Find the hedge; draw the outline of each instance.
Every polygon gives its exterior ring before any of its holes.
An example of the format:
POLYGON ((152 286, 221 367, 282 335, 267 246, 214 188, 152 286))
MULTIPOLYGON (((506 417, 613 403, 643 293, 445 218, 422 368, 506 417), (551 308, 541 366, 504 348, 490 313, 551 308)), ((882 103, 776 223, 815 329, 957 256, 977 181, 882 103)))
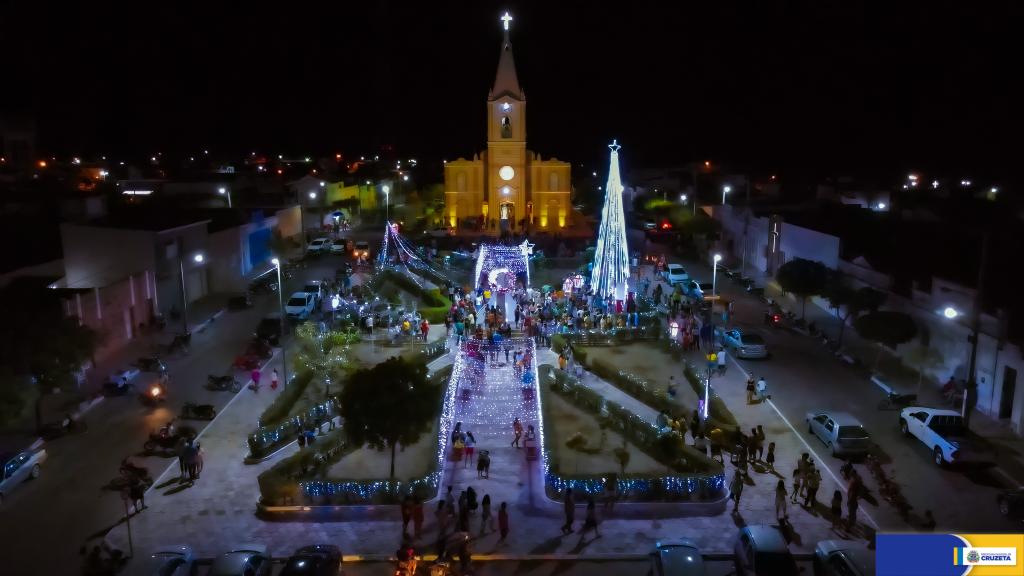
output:
POLYGON ((279 424, 288 418, 291 410, 302 396, 314 377, 312 371, 303 371, 296 374, 294 378, 283 388, 273 402, 265 408, 258 420, 259 426, 267 427, 279 424))
POLYGON ((667 395, 667 390, 663 391, 639 376, 617 369, 603 358, 596 358, 588 362, 585 355, 583 360, 594 374, 604 379, 616 387, 658 411, 664 411, 668 413, 678 412, 678 407, 671 402, 667 395))
MULTIPOLYGON (((269 506, 300 504, 364 505, 369 504, 399 504, 406 494, 418 495, 422 501, 429 500, 435 493, 440 477, 440 471, 434 468, 423 477, 406 482, 395 480, 379 479, 356 480, 328 478, 323 475, 328 467, 360 447, 348 444, 342 425, 318 438, 314 444, 283 460, 260 475, 258 479, 262 504, 269 506), (315 457, 318 452, 325 455, 320 469, 316 468, 315 457)), ((453 367, 447 366, 431 374, 429 378, 443 381, 450 378, 453 367)), ((428 358, 430 350, 425 350, 423 354, 428 358)))
MULTIPOLYGON (((598 393, 578 383, 575 378, 549 365, 542 365, 538 369, 543 384, 581 409, 597 417, 601 423, 616 431, 653 459, 682 475, 679 476, 656 477, 632 474, 614 474, 619 493, 630 500, 649 501, 667 501, 688 500, 696 496, 700 501, 720 496, 724 492, 725 480, 722 466, 690 446, 682 445, 680 461, 668 463, 663 460, 655 444, 660 434, 653 425, 616 403, 605 401, 598 393)), ((545 488, 551 497, 556 497, 568 487, 583 493, 598 495, 603 492, 606 475, 563 474, 551 467, 545 477, 545 488)), ((553 421, 546 417, 550 429, 553 421)))

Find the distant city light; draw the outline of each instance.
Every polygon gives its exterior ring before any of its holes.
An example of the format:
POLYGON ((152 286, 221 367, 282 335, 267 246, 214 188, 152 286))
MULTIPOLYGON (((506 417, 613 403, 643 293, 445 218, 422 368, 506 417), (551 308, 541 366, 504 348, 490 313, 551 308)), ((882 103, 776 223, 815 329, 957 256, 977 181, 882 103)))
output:
POLYGON ((949 319, 953 319, 959 316, 959 312, 955 309, 951 307, 946 307, 943 311, 944 316, 949 319))
POLYGON ((326 186, 326 182, 321 180, 319 184, 321 188, 322 188, 326 186))
POLYGON ((202 263, 204 260, 204 255, 200 253, 197 253, 193 258, 196 263, 202 263))
POLYGON ((905 190, 909 188, 910 187, 906 184, 904 184, 903 183, 902 188, 905 190))
POLYGON ((770 181, 771 179, 772 181, 776 180, 776 175, 771 175, 770 177, 770 181))
POLYGON ((310 158, 311 157, 304 157, 304 162, 309 163, 311 161, 310 158))
POLYGON ((316 192, 311 191, 310 193, 309 191, 309 198, 311 199, 315 199, 317 196, 316 192))
POLYGON ((72 163, 77 165, 80 164, 81 164, 81 162, 80 158, 76 157, 74 159, 73 157, 72 163))
POLYGON ((156 162, 157 160, 158 159, 154 156, 152 157, 151 158, 151 162, 156 162))
POLYGON ((939 181, 937 180, 933 180, 931 184, 933 188, 933 189, 937 189, 939 186, 939 181))
POLYGON ((227 191, 225 187, 219 187, 218 189, 218 193, 221 194, 226 194, 227 191))
POLYGON ((887 204, 884 202, 879 202, 878 205, 877 204, 879 210, 884 210, 887 208, 887 204))
POLYGON ((908 177, 909 180, 914 181, 918 180, 918 176, 915 174, 909 174, 908 177))
POLYGON ((680 201, 685 203, 687 200, 687 196, 686 194, 682 194, 681 196, 680 194, 680 201))
POLYGON ((991 187, 989 192, 991 193, 989 194, 995 194, 999 191, 997 187, 991 187))
POLYGON ((704 164, 705 168, 710 168, 710 161, 705 161, 704 164))
POLYGON ((403 181, 407 181, 409 180, 409 176, 408 175, 404 175, 403 177, 403 181))
POLYGON ((38 163, 37 163, 40 168, 46 168, 47 166, 47 162, 44 160, 39 160, 38 163))
POLYGON ((203 153, 207 155, 209 154, 209 151, 206 149, 204 149, 203 153))
POLYGON ((960 183, 961 186, 970 186, 972 181, 964 179, 966 180, 961 180, 960 183))

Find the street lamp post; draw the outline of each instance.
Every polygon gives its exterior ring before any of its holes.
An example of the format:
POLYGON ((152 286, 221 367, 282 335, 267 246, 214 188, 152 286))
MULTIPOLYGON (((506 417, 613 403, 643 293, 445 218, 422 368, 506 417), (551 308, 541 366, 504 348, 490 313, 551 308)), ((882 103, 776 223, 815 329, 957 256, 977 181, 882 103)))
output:
MULTIPOLYGON (((179 254, 179 266, 181 281, 181 289, 183 309, 182 313, 183 323, 183 334, 189 334, 187 308, 188 310, 188 302, 185 275, 183 263, 183 259, 179 254)), ((204 257, 202 253, 198 253, 193 256, 193 261, 198 264, 200 264, 204 261, 204 257)))
POLYGON ((730 192, 731 192, 731 186, 727 185, 725 185, 722 190, 722 205, 726 205, 726 194, 730 192))
POLYGON ((283 381, 283 388, 286 388, 288 384, 288 371, 286 357, 286 348, 284 340, 285 334, 285 314, 283 302, 283 293, 284 289, 282 281, 281 263, 280 259, 275 257, 270 261, 276 268, 278 279, 279 312, 280 316, 280 330, 279 343, 281 348, 283 381))
POLYGON ((227 198, 228 208, 232 208, 232 199, 230 191, 225 187, 218 187, 218 193, 222 195, 226 195, 227 198))
POLYGON ((713 258, 713 294, 712 292, 713 299, 717 294, 716 290, 717 286, 717 266, 719 261, 721 261, 722 257, 720 254, 715 254, 713 258))
POLYGON ((386 222, 390 221, 389 220, 389 200, 390 186, 386 184, 382 186, 382 191, 384 192, 386 200, 385 202, 386 214, 386 222))

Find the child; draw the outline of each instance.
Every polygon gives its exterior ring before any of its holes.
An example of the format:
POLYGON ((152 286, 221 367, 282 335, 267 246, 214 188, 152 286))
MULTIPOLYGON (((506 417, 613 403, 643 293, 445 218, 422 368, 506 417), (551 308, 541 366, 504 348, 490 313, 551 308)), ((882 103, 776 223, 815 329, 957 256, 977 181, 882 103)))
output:
POLYGON ((765 460, 770 470, 774 472, 775 452, 775 442, 770 442, 768 448, 768 452, 765 460))
POLYGON ((275 368, 272 373, 271 382, 271 389, 276 390, 278 386, 279 380, 278 370, 275 368))
POLYGON ((842 496, 841 491, 837 489, 834 493, 831 503, 832 525, 832 529, 838 531, 842 518, 842 496))
POLYGON ((507 503, 502 501, 498 514, 498 520, 500 536, 499 543, 505 541, 509 531, 509 519, 507 509, 507 503))

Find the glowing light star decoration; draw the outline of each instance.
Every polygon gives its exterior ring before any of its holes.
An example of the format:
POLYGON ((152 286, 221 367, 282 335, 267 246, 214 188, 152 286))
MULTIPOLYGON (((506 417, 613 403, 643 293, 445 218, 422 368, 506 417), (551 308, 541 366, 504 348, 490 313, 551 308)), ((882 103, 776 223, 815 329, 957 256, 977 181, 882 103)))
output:
MULTIPOLYGON (((476 287, 488 289, 493 279, 492 272, 506 270, 518 278, 520 274, 525 276, 524 286, 529 286, 529 257, 532 253, 534 245, 525 240, 520 245, 481 244, 478 251, 474 280, 476 287)), ((511 286, 499 284, 498 291, 505 291, 513 289, 515 284, 511 286)))
POLYGON ((620 301, 625 301, 628 290, 628 280, 630 276, 628 251, 622 197, 623 188, 619 170, 618 151, 621 147, 614 140, 610 147, 610 166, 606 187, 606 194, 598 236, 593 269, 591 277, 591 292, 599 296, 610 297, 620 301))

